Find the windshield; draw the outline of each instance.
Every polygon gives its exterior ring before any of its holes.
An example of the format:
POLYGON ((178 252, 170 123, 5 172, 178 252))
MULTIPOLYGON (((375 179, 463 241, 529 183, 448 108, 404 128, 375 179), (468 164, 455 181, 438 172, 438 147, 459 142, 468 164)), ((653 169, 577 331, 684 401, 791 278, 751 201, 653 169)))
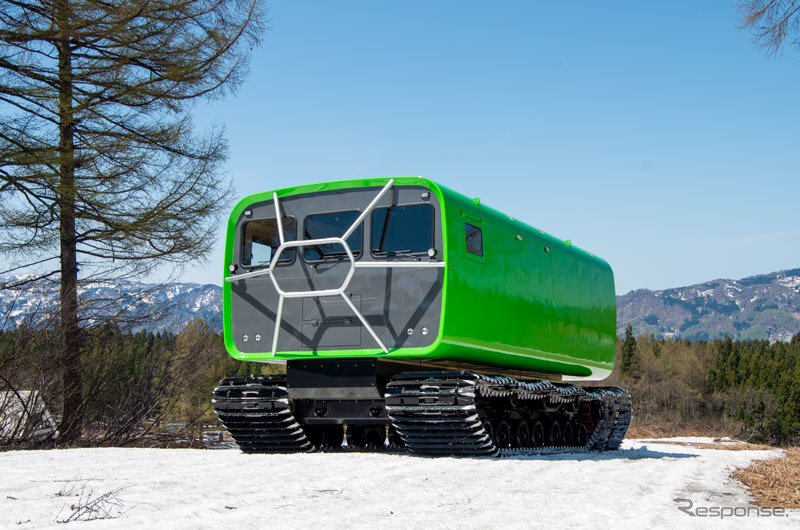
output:
MULTIPOLYGON (((319 239, 333 237, 341 237, 359 216, 358 210, 308 215, 305 219, 304 226, 304 239, 319 239)), ((303 254, 306 261, 318 261, 328 259, 343 259, 347 257, 343 246, 338 243, 309 246, 304 247, 303 254)), ((360 224, 347 241, 354 256, 360 255, 362 243, 362 225, 360 224)))
MULTIPOLYGON (((241 265, 247 267, 255 267, 269 265, 272 257, 280 245, 280 240, 276 219, 262 219, 245 222, 243 226, 243 239, 241 259, 241 265)), ((284 217, 282 221, 285 239, 289 241, 296 238, 296 222, 294 218, 284 217)), ((279 263, 290 262, 295 258, 295 248, 289 248, 282 252, 279 263)))
POLYGON ((372 215, 372 228, 371 247, 372 253, 378 256, 387 255, 410 254, 424 253, 434 246, 434 208, 429 204, 419 204, 376 209, 372 215))

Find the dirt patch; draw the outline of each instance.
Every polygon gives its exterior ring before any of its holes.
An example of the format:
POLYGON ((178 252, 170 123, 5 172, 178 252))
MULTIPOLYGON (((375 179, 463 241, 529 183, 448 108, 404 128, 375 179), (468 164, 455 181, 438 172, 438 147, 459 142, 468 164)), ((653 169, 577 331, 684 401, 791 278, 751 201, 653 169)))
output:
POLYGON ((707 437, 714 438, 733 434, 722 429, 698 425, 681 425, 668 423, 657 425, 631 425, 626 435, 626 439, 659 438, 682 437, 707 437))
POLYGON ((749 487, 750 494, 755 498, 754 504, 764 507, 771 507, 800 508, 800 448, 791 448, 786 450, 786 457, 757 461, 746 468, 733 473, 733 477, 749 487))
POLYGON ((715 438, 712 442, 676 441, 652 439, 638 439, 637 442, 650 442, 662 444, 666 444, 703 449, 723 450, 736 451, 769 450, 774 448, 766 445, 758 444, 754 444, 737 440, 715 438))

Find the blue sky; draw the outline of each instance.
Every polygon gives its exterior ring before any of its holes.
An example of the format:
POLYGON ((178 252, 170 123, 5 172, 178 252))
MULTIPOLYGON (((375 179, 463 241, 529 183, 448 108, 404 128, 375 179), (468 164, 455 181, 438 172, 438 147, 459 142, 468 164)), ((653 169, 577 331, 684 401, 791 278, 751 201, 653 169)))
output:
MULTIPOLYGON (((197 108, 196 123, 201 130, 212 123, 225 125, 231 150, 227 170, 239 197, 284 186, 367 176, 423 175, 604 257, 614 269, 618 294, 639 288, 657 289, 800 267, 800 163, 800 53, 788 48, 779 58, 767 58, 742 28, 733 2, 640 2, 314 1, 286 0, 270 2, 270 30, 253 56, 250 76, 233 97, 197 108)), ((220 284, 225 231, 220 228, 216 250, 206 264, 190 265, 181 280, 220 284)))

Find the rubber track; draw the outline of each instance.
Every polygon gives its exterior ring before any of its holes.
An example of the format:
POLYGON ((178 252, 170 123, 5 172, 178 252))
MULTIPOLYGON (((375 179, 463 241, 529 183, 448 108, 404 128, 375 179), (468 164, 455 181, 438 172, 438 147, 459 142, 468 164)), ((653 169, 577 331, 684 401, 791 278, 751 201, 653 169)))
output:
POLYGON ((313 451, 314 448, 307 438, 301 426, 295 419, 291 412, 285 378, 266 376, 235 376, 223 379, 213 391, 212 405, 220 420, 244 453, 288 453, 313 451))
POLYGON ((628 392, 618 388, 614 388, 610 391, 614 394, 614 405, 615 409, 614 426, 611 434, 606 444, 606 450, 615 450, 619 448, 628 429, 632 416, 631 396, 628 392))
POLYGON ((618 449, 630 423, 631 416, 630 395, 625 391, 617 388, 603 387, 585 389, 571 384, 555 384, 547 381, 523 382, 504 376, 488 376, 469 372, 399 373, 387 386, 385 397, 387 411, 392 423, 412 453, 426 455, 480 456, 489 455, 509 456, 531 454, 553 454, 618 449), (512 398, 518 402, 546 400, 550 407, 582 401, 599 402, 601 416, 597 421, 584 446, 574 446, 498 449, 485 429, 478 412, 479 398, 512 398))
MULTIPOLYGON (((523 382, 507 377, 489 376, 469 372, 399 373, 386 388, 386 406, 391 420, 410 452, 425 455, 486 456, 492 455, 507 456, 573 453, 618 449, 627 430, 631 417, 630 395, 626 391, 611 387, 582 388, 574 385, 556 384, 547 381, 523 382), (478 411, 477 401, 481 398, 510 397, 520 401, 547 400, 550 405, 574 402, 576 398, 600 402, 602 414, 584 446, 521 448, 497 448, 484 427, 478 411)), ((309 452, 315 449, 292 414, 285 378, 281 376, 234 376, 221 381, 214 391, 212 402, 215 412, 242 450, 247 453, 282 453, 309 452)), ((400 448, 388 446, 376 449, 395 453, 400 448)), ((332 451, 364 451, 345 447, 332 449, 332 451)))
POLYGON ((443 372, 434 374, 399 374, 388 384, 385 396, 387 412, 394 427, 410 451, 417 454, 478 456, 496 454, 497 450, 483 426, 478 414, 475 400, 476 376, 465 372, 443 372))

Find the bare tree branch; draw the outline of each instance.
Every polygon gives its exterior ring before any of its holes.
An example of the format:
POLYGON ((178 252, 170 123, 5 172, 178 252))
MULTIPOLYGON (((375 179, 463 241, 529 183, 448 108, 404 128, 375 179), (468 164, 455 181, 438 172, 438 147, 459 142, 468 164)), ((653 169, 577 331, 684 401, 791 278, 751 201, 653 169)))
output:
MULTIPOLYGON (((32 0, 0 0, 0 248, 26 260, 19 268, 41 266, 58 255, 59 270, 39 273, 38 279, 58 276, 60 283, 61 366, 63 371, 64 413, 61 429, 66 442, 81 434, 81 344, 84 322, 77 310, 93 303, 110 311, 105 300, 80 300, 78 285, 103 271, 121 278, 134 277, 163 265, 202 259, 210 251, 213 229, 233 193, 220 172, 228 152, 222 130, 195 132, 190 116, 197 100, 219 98, 235 90, 246 75, 249 55, 264 29, 264 11, 259 0, 32 0)), ((15 288, 34 283, 26 279, 15 282, 15 288)))
POLYGON ((795 47, 800 47, 800 0, 739 0, 738 5, 742 20, 742 26, 750 31, 756 44, 766 52, 768 56, 777 56, 782 50, 783 46, 787 43, 795 47))

